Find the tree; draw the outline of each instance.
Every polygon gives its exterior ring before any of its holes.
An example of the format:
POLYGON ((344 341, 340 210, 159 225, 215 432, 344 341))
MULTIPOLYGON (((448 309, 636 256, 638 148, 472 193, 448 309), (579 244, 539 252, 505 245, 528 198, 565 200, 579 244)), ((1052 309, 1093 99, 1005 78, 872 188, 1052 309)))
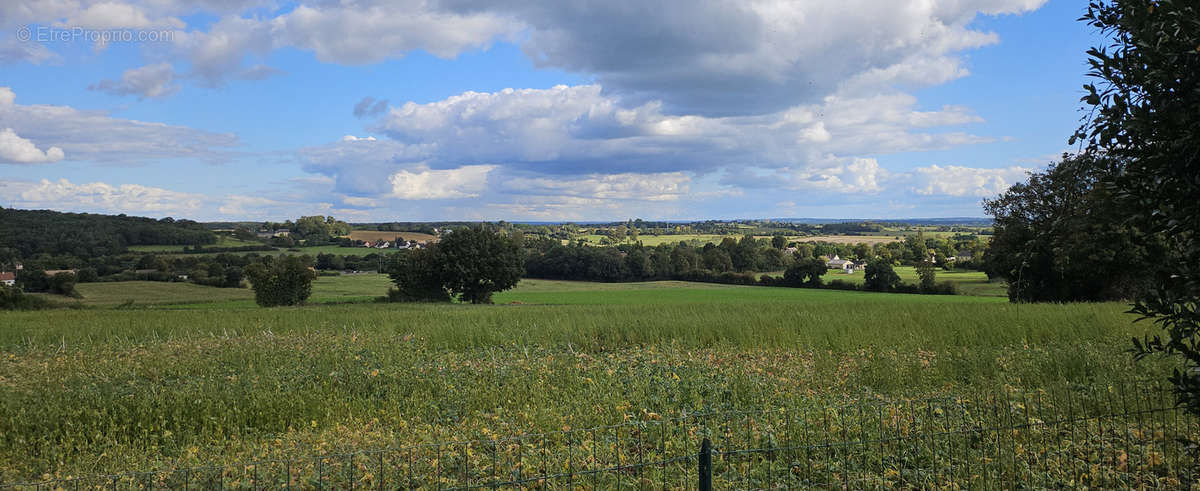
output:
POLYGON ((984 259, 989 276, 1007 280, 1010 300, 1016 302, 1039 302, 1096 301, 1130 299, 1146 289, 1163 251, 1159 238, 1145 234, 1126 222, 1123 207, 1114 201, 1110 191, 1102 182, 1109 177, 1108 164, 1096 163, 1108 158, 1086 155, 1066 156, 1043 172, 1030 174, 1027 182, 1015 184, 997 199, 984 201, 984 210, 994 217, 993 239, 984 259))
POLYGON ((302 256, 285 255, 274 259, 270 264, 254 263, 245 267, 245 275, 251 282, 257 304, 263 307, 284 306, 302 304, 311 294, 311 284, 316 274, 308 265, 302 256))
POLYGON ((451 302, 451 294, 443 284, 441 264, 436 245, 421 249, 413 249, 392 255, 386 271, 396 287, 388 290, 388 296, 391 301, 412 302, 451 302))
POLYGON ((441 301, 454 297, 473 303, 491 303, 492 293, 509 289, 516 285, 525 271, 520 247, 508 237, 481 227, 460 228, 444 237, 440 242, 425 249, 413 251, 394 262, 389 274, 398 287, 394 298, 406 301, 420 300, 429 301, 441 301))
POLYGON ((782 235, 774 235, 771 240, 771 244, 773 248, 778 249, 784 249, 787 244, 787 238, 782 235))
POLYGON ((1133 312, 1153 320, 1166 331, 1166 337, 1154 336, 1134 343, 1138 359, 1153 354, 1180 358, 1181 366, 1170 378, 1180 403, 1194 414, 1200 414, 1200 315, 1196 299, 1200 297, 1200 198, 1200 112, 1200 6, 1193 0, 1105 0, 1091 2, 1082 19, 1111 40, 1111 45, 1088 50, 1090 73, 1100 84, 1088 84, 1082 101, 1091 107, 1091 116, 1071 139, 1085 141, 1089 153, 1112 158, 1095 161, 1116 167, 1107 181, 1131 223, 1148 234, 1163 236, 1168 250, 1160 263, 1172 266, 1158 270, 1151 288, 1137 298, 1133 312))
POLYGON ((931 290, 936 284, 936 269, 934 264, 928 260, 920 262, 915 269, 920 280, 920 288, 923 290, 931 290))
POLYGON ((791 286, 820 286, 822 282, 821 276, 825 274, 828 270, 825 262, 817 258, 810 257, 798 260, 791 266, 786 269, 784 275, 784 284, 791 286))
POLYGON ((900 282, 900 278, 889 261, 882 259, 876 259, 869 262, 864 273, 864 289, 876 291, 889 291, 895 288, 900 282))

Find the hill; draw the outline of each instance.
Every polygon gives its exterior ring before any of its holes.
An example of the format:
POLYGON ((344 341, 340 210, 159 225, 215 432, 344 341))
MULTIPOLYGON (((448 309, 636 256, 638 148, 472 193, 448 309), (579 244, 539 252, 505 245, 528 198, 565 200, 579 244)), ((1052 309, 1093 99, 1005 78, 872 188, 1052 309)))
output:
POLYGON ((217 236, 201 224, 190 220, 161 219, 81 213, 66 213, 47 210, 26 210, 0 208, 0 261, 29 257, 37 254, 68 255, 90 257, 114 254, 126 251, 129 246, 142 245, 205 245, 217 243, 217 236))

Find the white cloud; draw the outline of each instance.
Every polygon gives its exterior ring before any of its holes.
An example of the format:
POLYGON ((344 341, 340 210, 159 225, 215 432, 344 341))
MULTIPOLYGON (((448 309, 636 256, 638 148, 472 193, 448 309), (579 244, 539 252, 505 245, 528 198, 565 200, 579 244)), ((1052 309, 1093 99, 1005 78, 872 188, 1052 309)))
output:
POLYGON ((150 98, 165 98, 178 91, 179 86, 173 83, 176 77, 175 71, 171 63, 164 62, 125 71, 119 80, 104 80, 89 86, 89 90, 103 91, 115 95, 137 95, 139 99, 150 98))
POLYGON ((229 149, 239 144, 236 135, 215 133, 179 126, 115 118, 99 112, 83 111, 67 106, 15 104, 15 94, 8 88, 0 86, 0 128, 11 128, 25 138, 40 142, 51 142, 73 160, 87 160, 128 165, 139 165, 159 159, 192 158, 221 163, 228 159, 229 149))
POLYGON ((934 85, 967 75, 960 53, 999 41, 996 35, 971 26, 978 15, 1020 14, 1039 8, 1046 0, 962 0, 939 2, 898 2, 891 0, 850 0, 841 3, 807 2, 696 0, 572 2, 549 0, 311 0, 274 16, 262 14, 265 0, 164 1, 75 0, 38 2, 6 2, 0 9, 0 28, 31 22, 99 28, 170 28, 176 30, 176 47, 191 63, 195 75, 214 87, 244 72, 245 59, 288 47, 308 50, 323 62, 353 65, 374 63, 422 50, 445 59, 486 47, 497 40, 515 40, 537 65, 590 75, 611 91, 634 103, 662 100, 667 114, 729 115, 769 113, 800 104, 813 104, 834 93, 861 96, 902 88, 934 85), (190 29, 180 18, 201 12, 219 19, 205 29, 190 29))
POLYGON ((372 141, 372 142, 377 140, 374 136, 362 137, 357 137, 353 135, 346 135, 342 137, 342 141, 346 142, 365 141, 372 141))
MULTIPOLYGON (((26 62, 37 65, 56 62, 60 60, 60 56, 41 44, 29 42, 22 42, 14 37, 7 39, 0 39, 0 64, 13 64, 26 62)), ((0 31, 0 35, 5 34, 0 31)))
POLYGON ((609 199, 657 201, 668 201, 677 200, 688 194, 691 177, 681 171, 671 173, 641 174, 628 173, 603 175, 599 174, 586 176, 582 178, 572 178, 560 176, 544 177, 517 177, 506 179, 502 186, 502 190, 512 193, 534 194, 609 199))
POLYGON ((6 198, 16 206, 27 208, 47 208, 63 210, 90 211, 109 213, 146 213, 158 216, 169 215, 190 215, 202 210, 205 199, 203 195, 171 191, 166 189, 135 184, 114 185, 102 182, 74 184, 65 179, 54 181, 44 179, 35 183, 23 183, 7 182, 5 188, 12 191, 6 198))
POLYGON ((22 138, 11 128, 0 129, 0 162, 18 163, 25 164, 55 162, 63 159, 65 155, 62 149, 58 147, 49 147, 45 151, 39 150, 32 141, 22 138))
POLYGON ((441 170, 419 170, 415 171, 403 170, 392 174, 388 180, 392 187, 392 196, 406 200, 429 199, 470 198, 479 196, 486 188, 488 174, 497 167, 493 165, 473 165, 455 169, 441 170))
POLYGON ((1016 166, 1004 168, 988 169, 974 168, 950 165, 946 167, 933 165, 914 169, 913 174, 914 183, 911 191, 921 195, 936 195, 986 197, 991 197, 1002 193, 1013 184, 1024 179, 1032 169, 1016 166))
POLYGON ((140 6, 129 3, 112 1, 100 1, 92 4, 70 14, 69 18, 57 24, 61 27, 68 28, 78 27, 98 30, 128 28, 136 29, 155 28, 173 28, 180 29, 185 26, 185 22, 173 17, 151 18, 145 9, 140 6))

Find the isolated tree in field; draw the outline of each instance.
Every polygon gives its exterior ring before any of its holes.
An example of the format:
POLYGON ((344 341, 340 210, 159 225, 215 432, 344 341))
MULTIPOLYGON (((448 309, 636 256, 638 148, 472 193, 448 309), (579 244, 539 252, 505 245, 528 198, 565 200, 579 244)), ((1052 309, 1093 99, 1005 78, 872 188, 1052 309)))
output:
POLYGON ((920 281, 920 288, 923 290, 928 290, 933 288, 936 284, 936 269, 934 264, 928 260, 924 260, 917 264, 916 271, 920 281))
POLYGON ((889 261, 882 259, 875 259, 868 263, 865 269, 864 276, 864 288, 868 290, 879 291, 889 291, 896 287, 900 282, 900 278, 889 261))
POLYGON ((784 271, 784 284, 791 286, 820 286, 822 282, 821 276, 825 274, 828 270, 825 262, 817 258, 810 257, 798 260, 784 271))
POLYGON ((303 303, 311 294, 311 284, 316 275, 302 257, 286 255, 276 258, 268 264, 254 263, 245 267, 245 275, 250 281, 255 294, 256 304, 265 307, 295 305, 303 303))
POLYGON ((493 293, 513 288, 519 281, 524 269, 519 247, 507 237, 480 227, 471 227, 457 230, 437 244, 443 271, 443 283, 451 293, 459 295, 461 300, 473 303, 491 303, 493 293))
POLYGON ((1171 267, 1159 269, 1152 288, 1137 299, 1133 311, 1158 323, 1168 334, 1134 342, 1138 358, 1156 353, 1179 358, 1182 366, 1171 376, 1179 400, 1192 414, 1200 414, 1200 313, 1197 300, 1200 296, 1200 77, 1200 4, 1193 0, 1118 0, 1091 2, 1083 19, 1111 40, 1110 46, 1089 49, 1090 75, 1100 83, 1086 85, 1084 103, 1091 106, 1091 116, 1071 140, 1084 140, 1090 153, 1111 157, 1097 162, 1111 162, 1116 168, 1109 183, 1130 217, 1130 222, 1146 233, 1165 237, 1168 252, 1160 262, 1171 267))
MULTIPOLYGON (((458 229, 444 237, 440 242, 425 249, 411 251, 400 255, 391 263, 390 276, 397 286, 388 296, 401 301, 447 301, 454 297, 473 303, 490 303, 493 293, 509 289, 516 285, 524 271, 520 247, 508 237, 480 227, 458 229)), ((618 276, 620 264, 618 256, 617 271, 618 276)))

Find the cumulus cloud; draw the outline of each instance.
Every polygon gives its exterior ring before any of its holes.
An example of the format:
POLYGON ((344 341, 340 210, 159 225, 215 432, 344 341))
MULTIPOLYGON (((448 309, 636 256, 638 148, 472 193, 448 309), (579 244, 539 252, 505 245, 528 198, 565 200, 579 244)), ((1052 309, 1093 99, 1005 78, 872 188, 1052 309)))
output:
POLYGON ((818 104, 796 106, 776 113, 754 116, 709 117, 697 115, 674 116, 663 113, 663 106, 653 101, 633 108, 622 108, 617 100, 595 85, 559 86, 548 89, 507 89, 492 93, 469 92, 426 104, 407 103, 390 111, 375 128, 408 147, 421 145, 421 151, 411 157, 438 167, 499 162, 521 170, 570 175, 672 172, 709 172, 725 167, 791 168, 800 170, 865 155, 939 149, 991 140, 957 131, 926 131, 975 123, 982 120, 963 107, 948 106, 936 111, 917 111, 915 97, 898 93, 859 98, 832 95, 818 104))
POLYGON ((174 94, 180 87, 172 82, 176 79, 175 71, 171 63, 164 62, 125 71, 119 80, 112 80, 106 79, 89 86, 89 90, 100 91, 115 95, 136 95, 139 99, 152 98, 164 98, 174 94))
POLYGON ((39 149, 32 141, 22 138, 11 128, 0 129, 0 162, 18 163, 25 164, 55 162, 63 159, 65 155, 62 149, 58 147, 50 147, 43 151, 39 149))
POLYGON ((0 87, 0 128, 10 128, 31 141, 51 141, 73 160, 85 160, 128 165, 138 165, 160 159, 189 158, 221 163, 229 158, 230 149, 239 143, 235 135, 209 132, 186 127, 115 118, 99 112, 83 111, 67 106, 45 105, 24 105, 15 103, 16 96, 9 87, 0 87))
POLYGON ((770 113, 794 105, 815 103, 836 92, 857 96, 897 87, 908 88, 933 85, 967 75, 960 53, 997 42, 997 35, 971 26, 978 15, 1020 14, 1039 8, 1046 0, 967 0, 948 2, 897 2, 889 0, 854 0, 839 3, 705 0, 570 2, 531 0, 382 0, 308 1, 275 16, 262 16, 261 1, 222 0, 181 2, 96 0, 0 6, 0 23, 36 22, 104 28, 176 28, 176 46, 190 61, 195 74, 214 86, 242 72, 246 58, 285 48, 308 50, 323 62, 354 65, 379 62, 422 50, 447 59, 502 39, 518 42, 535 64, 593 76, 603 87, 636 103, 661 100, 669 114, 729 115, 770 113), (198 12, 215 15, 219 20, 205 30, 191 29, 179 18, 198 12))
POLYGON ((974 168, 950 165, 946 166, 931 165, 914 169, 912 191, 920 195, 943 195, 959 197, 969 196, 976 197, 991 197, 1002 193, 1013 184, 1024 179, 1032 169, 1018 166, 992 169, 974 168))
POLYGON ((514 177, 505 180, 500 188, 504 191, 513 193, 610 199, 657 201, 669 201, 678 200, 689 192, 689 184, 691 177, 681 171, 671 173, 641 174, 626 173, 622 174, 597 174, 577 178, 549 177, 514 177))
POLYGON ((674 0, 663 2, 616 0, 606 2, 504 1, 458 0, 445 3, 462 12, 506 11, 530 27, 524 50, 539 65, 595 75, 603 86, 621 94, 666 102, 669 112, 711 115, 763 113, 802 103, 814 103, 834 91, 871 92, 891 86, 916 87, 940 83, 967 74, 956 53, 997 42, 996 35, 969 27, 979 13, 990 15, 1021 13, 1038 8, 1045 0, 974 0, 950 2, 898 2, 887 0, 855 0, 840 3, 751 0, 739 2, 674 0))
POLYGON ((497 167, 493 165, 474 165, 453 169, 440 170, 418 169, 414 171, 404 170, 392 174, 388 180, 392 188, 392 196, 405 200, 430 199, 469 198, 477 197, 486 189, 488 174, 497 167))
POLYGON ((34 183, 6 182, 4 187, 6 200, 19 207, 101 212, 106 213, 144 213, 158 216, 192 214, 202 209, 205 199, 203 195, 171 191, 166 189, 135 184, 114 185, 102 182, 95 182, 75 184, 65 179, 54 181, 44 179, 34 183))

